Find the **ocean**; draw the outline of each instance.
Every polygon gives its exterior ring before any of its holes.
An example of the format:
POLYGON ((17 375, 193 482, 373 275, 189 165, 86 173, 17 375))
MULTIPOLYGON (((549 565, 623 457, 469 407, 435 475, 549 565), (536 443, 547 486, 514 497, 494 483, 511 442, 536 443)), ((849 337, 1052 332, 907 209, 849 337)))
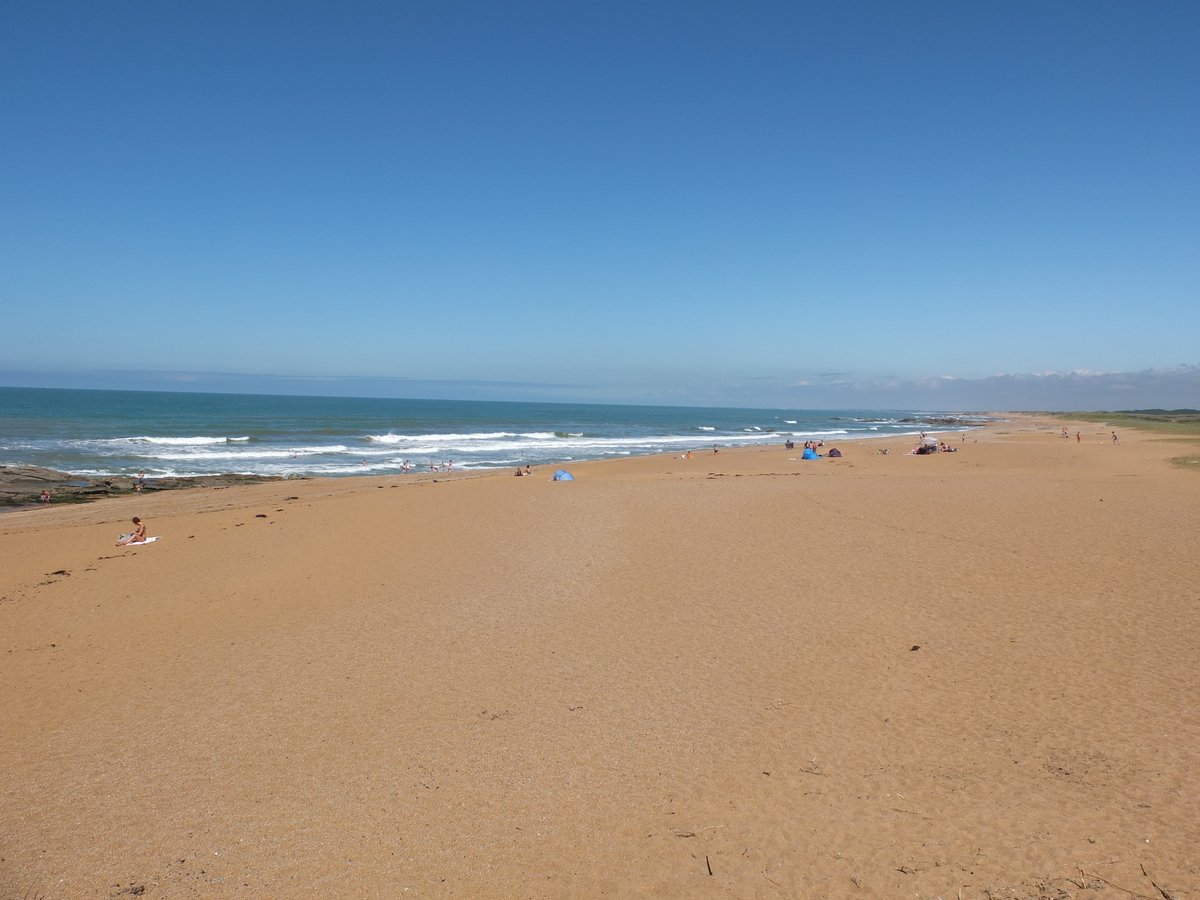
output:
POLYGON ((144 473, 149 477, 190 476, 230 473, 295 476, 341 476, 400 473, 406 459, 418 473, 453 460, 454 470, 477 470, 666 452, 822 440, 828 444, 859 438, 958 430, 987 421, 984 417, 935 415, 906 411, 833 411, 354 398, 10 388, 0 388, 0 465, 38 465, 90 477, 144 473))

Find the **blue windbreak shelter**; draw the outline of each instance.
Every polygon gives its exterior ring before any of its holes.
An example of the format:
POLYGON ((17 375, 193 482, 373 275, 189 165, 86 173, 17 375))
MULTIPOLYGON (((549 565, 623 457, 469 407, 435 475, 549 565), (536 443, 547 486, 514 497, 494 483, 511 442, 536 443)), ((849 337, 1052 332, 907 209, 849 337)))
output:
POLYGON ((567 470, 560 469, 553 474, 552 479, 554 481, 573 481, 574 479, 570 472, 565 471, 567 470))

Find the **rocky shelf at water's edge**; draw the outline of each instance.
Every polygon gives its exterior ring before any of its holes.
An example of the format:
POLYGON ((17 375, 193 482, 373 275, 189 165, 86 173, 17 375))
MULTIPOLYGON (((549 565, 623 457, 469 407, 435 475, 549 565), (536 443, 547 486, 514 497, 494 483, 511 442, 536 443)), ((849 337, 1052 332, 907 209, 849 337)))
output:
MULTIPOLYGON (((75 503, 134 493, 136 489, 136 478, 125 476, 107 476, 91 478, 36 466, 0 466, 0 507, 27 506, 38 504, 42 490, 49 491, 52 503, 75 503)), ((214 488, 274 481, 289 480, 282 476, 267 476, 236 474, 210 475, 212 476, 146 478, 141 493, 202 487, 214 488)))

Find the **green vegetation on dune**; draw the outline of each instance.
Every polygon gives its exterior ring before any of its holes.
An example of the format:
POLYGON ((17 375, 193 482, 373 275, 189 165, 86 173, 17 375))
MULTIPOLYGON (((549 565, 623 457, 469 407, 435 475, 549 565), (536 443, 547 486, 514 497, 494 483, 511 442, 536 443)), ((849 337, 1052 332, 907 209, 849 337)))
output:
POLYGON ((1132 410, 1086 412, 1056 413, 1056 417, 1065 420, 1083 421, 1103 423, 1112 428, 1132 428, 1183 435, 1200 435, 1200 410, 1190 409, 1166 410, 1156 409, 1132 410))

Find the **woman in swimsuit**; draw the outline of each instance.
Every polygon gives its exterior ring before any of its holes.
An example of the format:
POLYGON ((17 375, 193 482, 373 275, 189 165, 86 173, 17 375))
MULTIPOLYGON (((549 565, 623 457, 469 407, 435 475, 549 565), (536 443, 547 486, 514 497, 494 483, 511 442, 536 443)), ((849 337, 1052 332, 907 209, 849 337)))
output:
POLYGON ((128 535, 121 536, 116 546, 125 546, 130 544, 142 542, 146 540, 147 532, 146 525, 136 516, 131 520, 135 526, 135 531, 128 535))

